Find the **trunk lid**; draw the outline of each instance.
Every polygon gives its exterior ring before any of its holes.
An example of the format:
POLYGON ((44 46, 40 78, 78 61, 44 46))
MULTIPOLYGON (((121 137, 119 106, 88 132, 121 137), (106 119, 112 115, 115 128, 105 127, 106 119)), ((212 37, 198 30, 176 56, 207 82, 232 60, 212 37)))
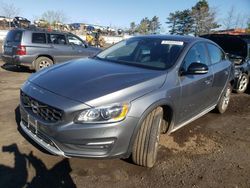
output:
POLYGON ((3 55, 11 56, 16 55, 17 48, 21 43, 23 32, 24 31, 18 30, 13 30, 9 31, 5 39, 3 47, 3 55))

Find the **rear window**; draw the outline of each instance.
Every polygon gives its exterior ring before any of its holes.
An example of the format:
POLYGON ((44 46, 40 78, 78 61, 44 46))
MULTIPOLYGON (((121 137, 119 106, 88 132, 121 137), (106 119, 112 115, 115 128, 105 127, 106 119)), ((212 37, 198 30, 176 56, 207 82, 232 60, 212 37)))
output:
POLYGON ((22 31, 18 31, 12 30, 14 31, 9 31, 6 37, 6 42, 21 42, 22 36, 22 31))
POLYGON ((224 54, 219 48, 212 44, 210 44, 208 43, 207 45, 211 60, 211 63, 214 64, 215 64, 225 59, 225 55, 224 54))
POLYGON ((46 37, 45 33, 33 33, 32 36, 32 43, 36 43, 45 44, 46 42, 46 37))

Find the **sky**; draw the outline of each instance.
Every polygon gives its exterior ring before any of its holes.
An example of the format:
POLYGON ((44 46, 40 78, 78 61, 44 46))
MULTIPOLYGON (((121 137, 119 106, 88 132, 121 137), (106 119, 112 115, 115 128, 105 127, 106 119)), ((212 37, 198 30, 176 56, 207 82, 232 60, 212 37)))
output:
MULTIPOLYGON (((198 0, 125 0, 122 1, 116 0, 67 0, 0 0, 1 4, 5 3, 12 4, 20 10, 20 16, 25 17, 32 21, 42 15, 42 13, 48 10, 63 11, 67 18, 67 23, 73 23, 77 22, 95 24, 106 26, 114 26, 118 28, 128 28, 131 22, 133 21, 137 23, 144 17, 152 18, 154 15, 158 16, 163 27, 167 27, 165 23, 169 13, 178 10, 182 10, 193 7, 198 0)), ((245 17, 250 17, 250 0, 208 0, 209 6, 215 8, 218 14, 217 17, 218 17, 217 21, 222 23, 223 19, 231 8, 233 6, 236 12, 245 17)))

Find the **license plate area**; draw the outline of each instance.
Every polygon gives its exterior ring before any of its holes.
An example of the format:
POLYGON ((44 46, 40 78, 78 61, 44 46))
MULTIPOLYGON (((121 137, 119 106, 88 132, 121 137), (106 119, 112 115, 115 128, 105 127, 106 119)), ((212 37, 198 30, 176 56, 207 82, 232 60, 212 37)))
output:
POLYGON ((28 114, 27 117, 27 128, 32 132, 35 134, 39 133, 38 132, 38 124, 37 120, 36 120, 31 116, 28 114))
POLYGON ((9 53, 13 52, 12 51, 12 47, 5 47, 4 50, 4 52, 9 53))

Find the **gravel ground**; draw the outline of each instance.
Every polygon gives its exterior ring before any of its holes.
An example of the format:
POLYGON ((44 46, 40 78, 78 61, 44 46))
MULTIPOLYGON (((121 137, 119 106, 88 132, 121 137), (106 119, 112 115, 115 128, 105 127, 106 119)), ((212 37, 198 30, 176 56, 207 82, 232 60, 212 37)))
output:
POLYGON ((0 153, 0 187, 125 187, 205 187, 250 187, 250 94, 233 95, 228 111, 223 116, 212 112, 206 115, 174 133, 168 136, 162 134, 160 149, 157 162, 154 168, 150 169, 145 168, 134 165, 128 160, 113 159, 105 160, 95 160, 75 158, 66 159, 58 156, 50 155, 25 136, 18 127, 20 117, 18 112, 19 94, 19 89, 23 83, 31 73, 26 69, 20 69, 10 66, 5 66, 0 62, 0 102, 0 142, 2 151, 0 153))

